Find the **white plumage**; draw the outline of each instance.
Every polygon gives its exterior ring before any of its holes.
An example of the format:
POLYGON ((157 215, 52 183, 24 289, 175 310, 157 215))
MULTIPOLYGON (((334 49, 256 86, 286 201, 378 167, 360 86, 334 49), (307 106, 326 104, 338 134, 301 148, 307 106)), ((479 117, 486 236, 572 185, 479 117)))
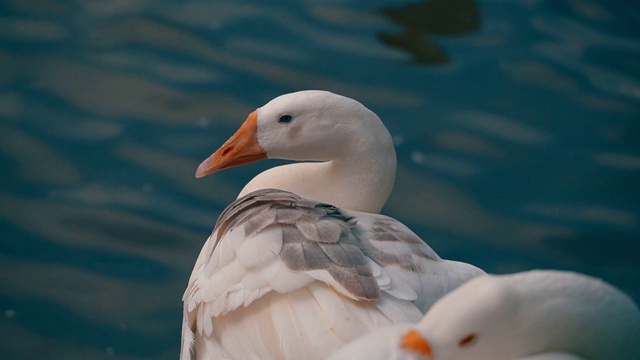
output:
POLYGON ((619 360, 640 359, 640 311, 628 296, 615 288, 599 280, 576 273, 538 270, 510 275, 494 276, 486 275, 475 278, 443 297, 434 304, 419 324, 405 324, 375 331, 356 340, 332 355, 330 360, 349 359, 390 360, 394 359, 467 360, 577 360, 596 359, 619 360))
POLYGON ((468 279, 484 272, 470 265, 441 259, 434 251, 405 226, 393 219, 377 214, 384 204, 393 186, 396 165, 395 154, 389 133, 376 115, 354 100, 323 91, 306 91, 281 96, 251 114, 236 134, 200 166, 195 176, 200 177, 222 169, 270 157, 313 161, 280 166, 259 174, 245 188, 238 199, 223 212, 198 258, 183 298, 184 304, 182 359, 320 359, 362 334, 383 326, 401 322, 415 322, 440 297, 468 279))

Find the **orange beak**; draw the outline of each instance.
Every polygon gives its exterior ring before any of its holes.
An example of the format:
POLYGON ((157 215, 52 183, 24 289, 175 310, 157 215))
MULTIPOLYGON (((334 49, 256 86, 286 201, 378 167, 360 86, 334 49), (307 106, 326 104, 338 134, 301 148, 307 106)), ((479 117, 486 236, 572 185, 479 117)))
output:
POLYGON ((200 164, 195 174, 196 178, 200 178, 218 171, 228 168, 253 162, 267 158, 267 152, 259 145, 257 137, 257 112, 255 111, 250 114, 246 120, 232 137, 227 140, 218 150, 200 164))
POLYGON ((433 354, 432 349, 428 341, 421 336, 418 332, 412 329, 405 333, 402 338, 401 347, 406 350, 412 352, 420 354, 427 359, 432 360, 433 358, 433 354))

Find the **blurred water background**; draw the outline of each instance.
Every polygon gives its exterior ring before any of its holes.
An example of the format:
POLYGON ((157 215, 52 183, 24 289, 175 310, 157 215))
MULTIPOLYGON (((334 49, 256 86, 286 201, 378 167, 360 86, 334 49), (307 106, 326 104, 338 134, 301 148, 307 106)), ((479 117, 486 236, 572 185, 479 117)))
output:
POLYGON ((231 135, 250 111, 278 95, 300 89, 327 89, 359 100, 383 118, 396 142, 400 166, 395 189, 383 212, 406 223, 444 257, 469 262, 496 274, 536 268, 570 269, 603 278, 640 301, 640 5, 632 0, 422 1, 379 0, 255 1, 86 0, 3 0, 0 7, 0 359, 176 359, 179 351, 182 293, 198 253, 219 214, 253 175, 277 162, 269 161, 229 170, 200 180, 193 178, 197 165, 231 135))

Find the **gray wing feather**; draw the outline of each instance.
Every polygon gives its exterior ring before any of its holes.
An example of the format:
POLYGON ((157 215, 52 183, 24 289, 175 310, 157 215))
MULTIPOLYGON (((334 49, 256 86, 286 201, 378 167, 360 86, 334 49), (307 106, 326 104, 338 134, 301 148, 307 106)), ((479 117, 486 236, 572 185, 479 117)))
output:
POLYGON ((293 242, 282 246, 283 247, 280 254, 282 261, 286 264, 289 269, 296 271, 306 271, 324 269, 328 268, 330 266, 331 260, 316 244, 303 243, 299 242, 293 242))
POLYGON ((321 243, 317 244, 331 261, 341 266, 350 267, 366 266, 365 256, 359 247, 355 245, 346 243, 341 243, 331 244, 321 243))

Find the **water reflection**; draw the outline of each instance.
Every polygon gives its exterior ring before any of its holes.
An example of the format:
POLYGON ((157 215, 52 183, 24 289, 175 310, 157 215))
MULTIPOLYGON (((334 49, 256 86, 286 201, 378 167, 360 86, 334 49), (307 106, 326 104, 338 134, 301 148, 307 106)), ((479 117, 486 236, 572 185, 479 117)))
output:
POLYGON ((411 53, 415 62, 419 63, 434 64, 446 63, 450 60, 444 49, 432 40, 432 36, 450 36, 463 34, 477 30, 480 26, 480 18, 479 11, 474 0, 428 0, 420 2, 407 4, 399 7, 388 7, 381 13, 402 27, 402 34, 381 33, 377 36, 384 43, 391 46, 401 48, 411 53))

